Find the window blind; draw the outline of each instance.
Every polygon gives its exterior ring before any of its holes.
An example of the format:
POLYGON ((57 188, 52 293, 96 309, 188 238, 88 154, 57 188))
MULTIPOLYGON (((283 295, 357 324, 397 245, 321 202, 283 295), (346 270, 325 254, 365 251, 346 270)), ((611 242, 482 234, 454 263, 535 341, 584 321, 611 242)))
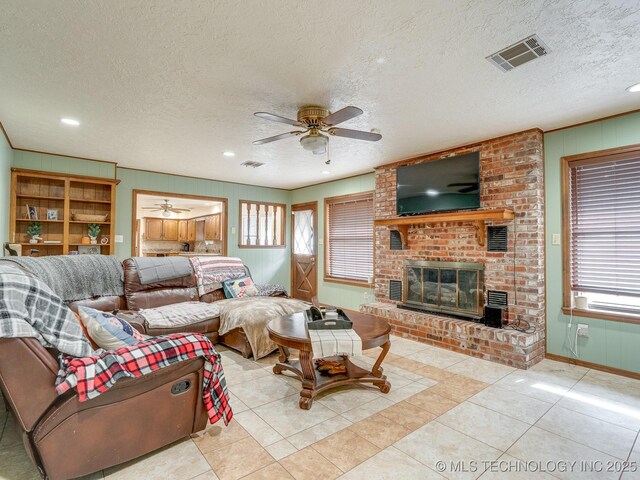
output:
POLYGON ((327 276, 338 279, 361 281, 368 282, 373 273, 373 193, 367 193, 366 195, 342 199, 328 199, 326 211, 327 219, 327 248, 326 255, 327 259, 326 270, 327 276))
POLYGON ((569 164, 570 226, 570 256, 571 288, 576 291, 640 297, 640 157, 622 160, 594 162, 590 161, 577 162, 569 164))

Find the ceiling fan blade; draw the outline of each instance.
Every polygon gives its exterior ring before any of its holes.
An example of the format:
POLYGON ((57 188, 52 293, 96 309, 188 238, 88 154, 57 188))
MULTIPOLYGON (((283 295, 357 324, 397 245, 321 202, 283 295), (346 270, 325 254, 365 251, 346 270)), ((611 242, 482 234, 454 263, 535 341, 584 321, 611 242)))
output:
POLYGON ((305 131, 290 131, 292 132, 287 132, 282 134, 258 140, 251 142, 255 145, 260 145, 272 142, 293 136, 299 135, 307 132, 305 131))
POLYGON ((360 140, 373 141, 379 141, 382 137, 380 134, 376 133, 348 129, 340 128, 330 128, 328 131, 329 134, 336 136, 356 139, 360 140))
POLYGON ((479 190, 478 189, 478 185, 475 185, 463 188, 457 191, 460 193, 468 193, 479 190))
POLYGON ((159 209, 152 207, 142 207, 141 209, 145 210, 149 210, 153 212, 156 211, 161 211, 164 209, 159 209))
POLYGON ((354 106, 348 106, 331 114, 324 118, 322 121, 325 125, 332 126, 336 125, 363 114, 363 112, 361 109, 354 106))
POLYGON ((185 209, 171 208, 169 210, 175 213, 189 212, 192 210, 190 209, 185 209))
POLYGON ((299 127, 305 127, 305 124, 296 120, 291 119, 277 115, 266 112, 255 112, 254 115, 260 118, 281 123, 282 123, 299 127))

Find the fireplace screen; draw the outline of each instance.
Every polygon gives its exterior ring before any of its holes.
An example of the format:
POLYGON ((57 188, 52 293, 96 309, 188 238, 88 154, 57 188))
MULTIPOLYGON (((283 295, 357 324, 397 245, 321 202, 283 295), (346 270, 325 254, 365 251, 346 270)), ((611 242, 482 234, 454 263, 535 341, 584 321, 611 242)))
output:
POLYGON ((404 267, 405 280, 403 284, 405 288, 403 302, 408 306, 421 308, 428 311, 444 312, 473 317, 481 317, 483 305, 483 264, 477 263, 445 262, 430 262, 407 260, 404 267))

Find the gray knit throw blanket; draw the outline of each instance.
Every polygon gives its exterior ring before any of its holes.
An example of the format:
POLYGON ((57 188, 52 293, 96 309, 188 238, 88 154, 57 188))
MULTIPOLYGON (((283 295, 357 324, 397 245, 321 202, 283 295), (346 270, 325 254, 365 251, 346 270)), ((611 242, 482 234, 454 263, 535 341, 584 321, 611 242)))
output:
POLYGON ((86 255, 70 256, 60 255, 62 256, 30 257, 3 257, 0 261, 8 261, 16 264, 48 285, 54 293, 66 303, 101 296, 120 296, 124 294, 124 276, 121 263, 115 256, 97 255, 86 255))

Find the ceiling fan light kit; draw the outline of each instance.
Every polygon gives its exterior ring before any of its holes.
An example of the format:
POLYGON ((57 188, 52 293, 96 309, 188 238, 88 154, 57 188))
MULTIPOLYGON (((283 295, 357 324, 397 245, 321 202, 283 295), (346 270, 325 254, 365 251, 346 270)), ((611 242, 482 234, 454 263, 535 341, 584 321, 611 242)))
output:
POLYGON ((255 116, 268 120, 304 128, 304 130, 297 130, 254 141, 253 145, 260 145, 295 136, 304 135, 299 140, 302 147, 316 155, 321 155, 327 152, 330 135, 369 141, 378 141, 383 137, 377 132, 369 132, 339 128, 335 128, 336 125, 362 114, 362 110, 353 106, 349 106, 330 114, 328 109, 318 106, 312 105, 303 107, 297 112, 297 120, 291 119, 266 112, 255 112, 255 116))

